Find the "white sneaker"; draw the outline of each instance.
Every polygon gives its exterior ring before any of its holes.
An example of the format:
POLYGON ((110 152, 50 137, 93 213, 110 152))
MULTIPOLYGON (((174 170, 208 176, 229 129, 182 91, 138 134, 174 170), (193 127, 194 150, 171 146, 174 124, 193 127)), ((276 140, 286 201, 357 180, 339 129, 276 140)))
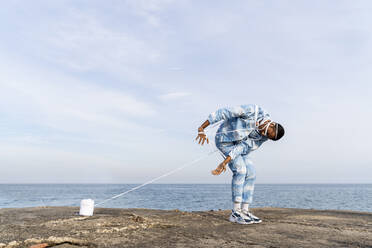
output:
POLYGON ((253 219, 250 217, 244 214, 240 211, 236 211, 232 210, 232 212, 229 218, 229 221, 234 223, 243 224, 251 224, 255 223, 253 219))
POLYGON ((251 213, 246 211, 242 211, 242 213, 250 218, 251 218, 254 223, 261 223, 262 221, 261 219, 251 213))

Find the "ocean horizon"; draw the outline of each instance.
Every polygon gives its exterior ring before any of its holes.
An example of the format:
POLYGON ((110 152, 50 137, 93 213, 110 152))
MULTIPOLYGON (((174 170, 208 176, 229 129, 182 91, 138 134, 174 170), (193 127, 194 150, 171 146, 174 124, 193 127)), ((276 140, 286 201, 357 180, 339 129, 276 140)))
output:
MULTIPOLYGON (((372 184, 316 184, 308 183, 306 184, 256 184, 252 207, 271 207, 337 210, 346 210, 372 212, 372 184)), ((105 203, 98 207, 115 208, 141 208, 162 209, 166 210, 175 209, 186 211, 193 211, 231 209, 231 184, 209 184, 205 183, 191 184, 175 184, 157 183, 148 185, 105 203)), ((0 184, 0 208, 16 208, 46 206, 79 206, 81 199, 93 199, 96 204, 103 201, 137 186, 141 184, 62 184, 40 183, 34 184, 30 183, 24 184, 16 183, 12 184, 0 184)))

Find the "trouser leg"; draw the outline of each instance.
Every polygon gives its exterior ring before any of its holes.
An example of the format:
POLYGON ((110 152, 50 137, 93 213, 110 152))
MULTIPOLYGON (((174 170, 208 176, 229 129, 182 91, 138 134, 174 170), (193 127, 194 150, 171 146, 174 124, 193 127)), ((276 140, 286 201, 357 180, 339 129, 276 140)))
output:
POLYGON ((246 167, 243 159, 242 156, 237 156, 233 161, 229 163, 229 167, 233 173, 232 182, 232 201, 235 202, 240 202, 240 204, 243 200, 243 188, 245 180, 246 174, 246 167))
POLYGON ((254 188, 256 177, 256 172, 252 162, 248 156, 249 155, 244 155, 246 156, 242 156, 242 160, 244 160, 244 162, 246 169, 246 173, 244 179, 243 189, 242 198, 242 202, 245 203, 251 204, 253 199, 254 188))

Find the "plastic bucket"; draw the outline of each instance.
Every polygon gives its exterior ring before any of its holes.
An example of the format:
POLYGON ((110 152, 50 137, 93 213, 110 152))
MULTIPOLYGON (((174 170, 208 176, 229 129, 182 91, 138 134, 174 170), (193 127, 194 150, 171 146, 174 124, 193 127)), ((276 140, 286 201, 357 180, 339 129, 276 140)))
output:
POLYGON ((86 216, 92 216, 94 211, 94 200, 90 199, 82 199, 80 205, 80 210, 79 215, 86 216))

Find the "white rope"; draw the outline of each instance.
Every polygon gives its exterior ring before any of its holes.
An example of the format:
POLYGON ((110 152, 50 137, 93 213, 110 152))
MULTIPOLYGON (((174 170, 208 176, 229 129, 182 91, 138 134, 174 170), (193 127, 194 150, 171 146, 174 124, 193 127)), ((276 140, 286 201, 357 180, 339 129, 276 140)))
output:
POLYGON ((107 202, 122 196, 133 191, 143 187, 156 181, 160 179, 170 175, 182 169, 192 165, 205 158, 216 152, 218 150, 214 150, 206 155, 198 158, 179 167, 173 170, 151 180, 133 188, 124 192, 107 199, 99 203, 96 203, 95 206, 101 205, 107 202))
MULTIPOLYGON (((218 151, 222 154, 223 157, 225 157, 223 153, 217 149, 215 150, 210 152, 206 155, 198 158, 179 167, 173 170, 153 179, 140 185, 112 197, 95 204, 95 206, 98 206, 103 204, 109 201, 113 200, 131 192, 141 188, 158 180, 165 177, 170 175, 176 172, 194 164, 203 159, 218 151)), ((246 129, 235 129, 237 130, 218 132, 214 134, 216 134, 233 132, 241 130, 250 131, 246 129)), ((209 127, 212 128, 220 124, 219 122, 209 127)), ((205 131, 210 131, 210 129, 205 131)), ((255 125, 257 125, 256 122, 255 125)))

